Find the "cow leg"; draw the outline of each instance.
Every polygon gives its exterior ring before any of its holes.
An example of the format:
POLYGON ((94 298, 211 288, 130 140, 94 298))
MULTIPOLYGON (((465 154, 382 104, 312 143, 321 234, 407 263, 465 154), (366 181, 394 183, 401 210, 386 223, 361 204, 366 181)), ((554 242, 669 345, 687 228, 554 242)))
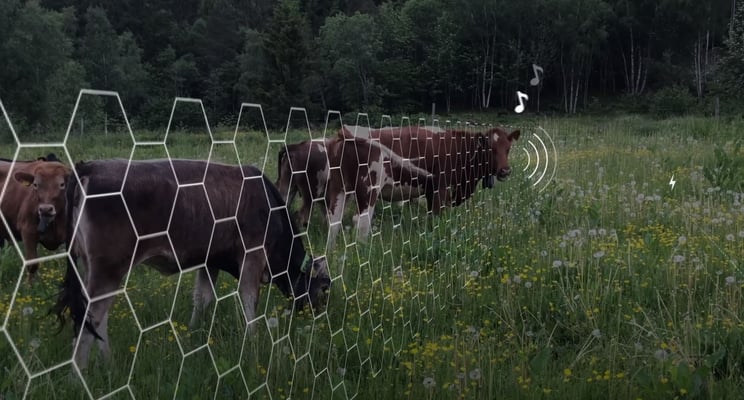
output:
POLYGON ((358 214, 354 216, 354 221, 357 231, 357 237, 360 241, 365 240, 368 238, 371 228, 371 224, 374 217, 374 209, 379 192, 379 190, 371 187, 364 187, 364 185, 359 185, 356 192, 356 196, 358 208, 358 214))
POLYGON ((217 280, 218 270, 214 269, 207 271, 207 268, 200 268, 197 272, 196 280, 193 295, 193 307, 191 319, 188 327, 193 330, 198 326, 202 316, 207 307, 213 302, 215 298, 213 288, 217 280))
MULTIPOLYGON (((95 298, 113 292, 119 288, 126 272, 128 268, 110 265, 106 263, 94 263, 88 266, 88 281, 86 287, 90 298, 95 298)), ((94 302, 90 304, 87 316, 89 322, 93 328, 103 340, 99 343, 99 347, 104 358, 108 359, 110 352, 107 329, 108 311, 115 298, 114 296, 109 296, 94 302)), ((80 341, 75 356, 75 360, 80 368, 86 368, 91 347, 95 338, 84 325, 81 329, 80 341)))
POLYGON ((256 317, 256 312, 260 291, 260 287, 264 273, 267 267, 265 258, 262 252, 255 251, 245 256, 241 270, 241 274, 239 286, 240 295, 244 310, 244 315, 249 333, 253 333, 255 330, 253 322, 256 317))
POLYGON ((329 183, 329 189, 326 197, 328 221, 329 227, 328 248, 332 248, 335 243, 336 238, 342 226, 342 220, 344 208, 345 207, 346 195, 343 190, 343 185, 333 181, 333 184, 329 183))
POLYGON ((303 227, 307 227, 309 220, 311 211, 312 201, 312 195, 308 192, 307 195, 303 195, 302 200, 302 206, 299 213, 299 222, 303 227))
MULTIPOLYGON (((28 262, 38 257, 37 248, 38 236, 35 231, 30 228, 22 230, 21 237, 24 247, 24 253, 28 268, 28 273, 29 283, 33 283, 35 280, 37 271, 39 267, 39 262, 28 262)), ((32 229, 36 229, 36 225, 34 225, 32 229)))

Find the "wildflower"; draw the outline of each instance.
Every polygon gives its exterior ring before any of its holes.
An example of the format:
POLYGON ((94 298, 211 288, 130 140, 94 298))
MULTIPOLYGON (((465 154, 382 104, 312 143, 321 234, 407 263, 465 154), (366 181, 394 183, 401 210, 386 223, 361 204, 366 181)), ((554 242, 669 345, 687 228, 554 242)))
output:
POLYGON ((594 329, 591 334, 592 334, 592 336, 598 339, 602 337, 602 333, 601 333, 600 329, 594 329))
POLYGON ((589 236, 595 237, 596 235, 597 237, 597 230, 595 229, 590 229, 588 232, 589 236))
POLYGON ((33 338, 29 343, 32 349, 34 350, 39 348, 41 344, 41 342, 39 338, 33 338))
POLYGON ((279 323, 277 318, 275 317, 271 317, 267 319, 267 324, 269 328, 275 328, 277 327, 279 323))
POLYGON ((33 307, 29 306, 27 306, 22 309, 22 315, 24 316, 28 316, 32 315, 34 311, 33 307))
POLYGON ((600 228, 598 231, 599 235, 601 236, 605 236, 607 234, 607 230, 603 228, 600 228))
POLYGON ((744 238, 744 230, 738 232, 738 236, 741 238, 744 238))
POLYGON ((436 383, 435 379, 432 377, 425 377, 423 381, 423 386, 427 389, 431 389, 435 387, 436 383))
POLYGON ((564 376, 565 377, 567 378, 572 376, 572 370, 569 368, 565 368, 563 372, 564 376))
POLYGON ((687 243, 687 239, 686 236, 683 235, 678 237, 678 244, 681 246, 686 244, 687 243))
POLYGON ((470 276, 473 278, 477 278, 479 276, 479 272, 475 270, 474 270, 470 272, 470 276))
POLYGON ((729 241, 734 241, 735 239, 734 235, 733 234, 730 234, 726 235, 726 240, 729 241))
POLYGON ((289 355, 292 352, 290 348, 288 347, 290 346, 284 346, 282 349, 282 350, 285 355, 289 355))
POLYGON ((499 273, 501 273, 505 270, 504 269, 503 267, 499 267, 495 270, 499 273))
POLYGON ((552 265, 554 269, 555 268, 558 268, 562 266, 563 264, 564 263, 560 260, 554 260, 552 265))
POLYGON ((594 258, 598 259, 602 258, 605 254, 605 252, 603 251, 599 251, 593 254, 594 258))
POLYGON ((673 256, 673 262, 678 264, 684 262, 685 260, 685 256, 681 255, 677 255, 673 256))
POLYGON ((520 275, 515 275, 512 280, 514 283, 519 284, 520 284, 522 279, 520 275))
MULTIPOLYGON (((543 250, 542 250, 540 254, 541 254, 542 257, 546 257, 548 255, 547 251, 543 250)), ((741 232, 744 233, 744 231, 741 232)))
POLYGON ((345 375, 346 371, 346 369, 341 367, 338 367, 336 371, 337 374, 343 377, 345 375))
POLYGON ((726 286, 727 285, 734 285, 736 282, 736 277, 734 276, 727 276, 725 279, 726 286))
POLYGON ((565 248, 567 245, 565 241, 562 241, 559 245, 560 248, 565 248))
POLYGON ((472 380, 479 380, 481 377, 481 373, 480 369, 477 368, 472 370, 469 373, 469 378, 472 380))
POLYGON ((640 342, 636 342, 634 346, 635 350, 637 351, 641 351, 643 350, 643 346, 640 342))
POLYGON ((661 361, 665 361, 668 357, 669 355, 667 351, 663 349, 659 349, 654 353, 654 357, 659 360, 661 361))
POLYGON ((532 287, 532 285, 533 285, 531 281, 527 281, 524 286, 528 289, 532 287))

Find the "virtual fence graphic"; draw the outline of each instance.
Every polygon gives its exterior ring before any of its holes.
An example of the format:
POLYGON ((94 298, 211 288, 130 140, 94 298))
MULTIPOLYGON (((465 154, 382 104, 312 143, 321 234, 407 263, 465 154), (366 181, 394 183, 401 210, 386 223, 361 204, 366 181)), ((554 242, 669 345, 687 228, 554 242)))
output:
MULTIPOLYGON (((383 117, 374 130, 366 113, 347 125, 338 112, 329 112, 322 130, 311 128, 304 108, 291 108, 285 131, 269 133, 260 104, 242 104, 234 129, 213 130, 201 100, 176 97, 167 127, 161 132, 138 131, 132 127, 117 92, 81 90, 64 136, 32 142, 17 134, 4 108, 5 158, 1 203, 4 211, 15 200, 18 185, 33 186, 36 196, 27 219, 2 217, 4 228, 11 233, 2 254, 15 266, 2 273, 16 283, 3 299, 2 355, 12 394, 32 397, 53 390, 92 397, 181 398, 193 395, 219 398, 358 397, 359 382, 380 375, 426 325, 448 312, 480 275, 493 273, 491 230, 500 223, 493 194, 484 192, 510 176, 509 147, 518 145, 519 129, 491 127, 383 117), (466 244, 464 231, 480 232, 481 242, 466 244), (25 229, 46 248, 37 254, 25 229)), ((481 371, 479 359, 460 360, 473 381, 481 371)), ((476 341, 478 327, 465 328, 476 341)))

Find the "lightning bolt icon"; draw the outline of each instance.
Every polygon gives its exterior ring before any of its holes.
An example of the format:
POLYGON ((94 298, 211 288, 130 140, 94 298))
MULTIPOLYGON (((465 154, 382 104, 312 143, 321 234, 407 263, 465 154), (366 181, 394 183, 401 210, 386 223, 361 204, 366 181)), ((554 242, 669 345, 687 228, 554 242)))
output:
POLYGON ((676 183, 676 181, 674 179, 674 174, 670 180, 669 184, 670 184, 672 190, 673 190, 676 183))

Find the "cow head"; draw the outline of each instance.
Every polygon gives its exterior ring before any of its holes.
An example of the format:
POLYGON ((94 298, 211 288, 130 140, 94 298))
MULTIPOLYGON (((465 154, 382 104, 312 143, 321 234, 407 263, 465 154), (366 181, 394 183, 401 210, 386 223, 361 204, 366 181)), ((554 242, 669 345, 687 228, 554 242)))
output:
POLYGON ((58 212, 64 212, 65 190, 66 181, 70 174, 70 170, 62 164, 57 162, 41 162, 34 166, 31 174, 27 171, 19 171, 14 174, 14 177, 19 183, 32 189, 36 198, 37 210, 39 221, 37 229, 40 233, 44 233, 54 221, 58 212))
POLYGON ((495 128, 487 132, 487 137, 489 148, 489 160, 490 170, 488 175, 484 177, 484 187, 493 187, 493 175, 500 181, 506 180, 511 173, 511 169, 509 163, 509 155, 513 140, 518 140, 521 131, 516 130, 509 134, 504 130, 500 128, 495 128))
POLYGON ((327 264, 325 257, 314 258, 307 252, 300 269, 301 273, 298 280, 295 285, 294 290, 296 300, 295 305, 296 309, 301 309, 309 301, 312 308, 317 308, 323 304, 326 298, 331 285, 331 280, 327 264), (302 295, 307 294, 307 296, 302 295))

